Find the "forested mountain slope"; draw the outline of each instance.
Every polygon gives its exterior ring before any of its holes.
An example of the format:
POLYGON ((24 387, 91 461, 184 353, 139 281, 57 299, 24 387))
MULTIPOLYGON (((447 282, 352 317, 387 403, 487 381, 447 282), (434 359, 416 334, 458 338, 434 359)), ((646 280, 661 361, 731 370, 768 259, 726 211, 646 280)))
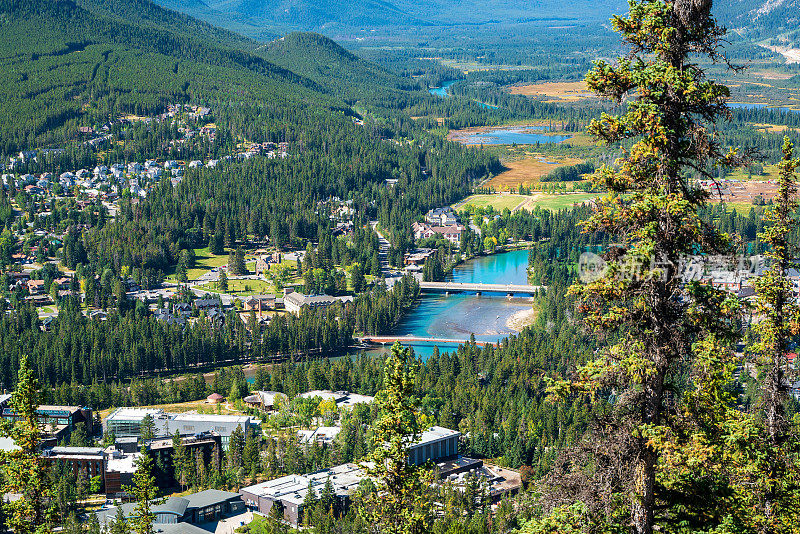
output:
POLYGON ((216 98, 225 99, 233 95, 245 102, 275 99, 286 104, 279 109, 284 110, 300 104, 313 95, 313 102, 335 105, 314 83, 245 50, 252 43, 232 34, 139 0, 118 0, 82 1, 80 5, 72 0, 2 0, 0 7, 0 152, 8 153, 30 147, 46 146, 65 141, 81 123, 101 122, 123 112, 151 114, 168 103, 193 101, 200 103, 216 98))
POLYGON ((769 40, 768 44, 782 44, 786 46, 800 46, 800 0, 731 0, 726 2, 715 2, 715 13, 720 20, 731 29, 744 36, 756 41, 769 40))
POLYGON ((403 91, 421 90, 420 85, 411 79, 399 77, 376 65, 363 60, 343 48, 332 40, 319 34, 294 32, 270 44, 258 53, 276 65, 286 68, 311 80, 330 91, 341 96, 348 95, 348 99, 357 100, 368 94, 403 91))

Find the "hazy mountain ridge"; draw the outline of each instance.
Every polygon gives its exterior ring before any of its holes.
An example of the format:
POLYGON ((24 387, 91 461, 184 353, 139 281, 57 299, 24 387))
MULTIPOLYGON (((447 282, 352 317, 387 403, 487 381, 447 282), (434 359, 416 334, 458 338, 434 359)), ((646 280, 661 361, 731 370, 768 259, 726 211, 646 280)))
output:
POLYGON ((543 20, 568 20, 576 22, 595 22, 607 20, 611 13, 625 8, 628 4, 623 0, 602 0, 595 2, 580 0, 565 7, 564 3, 556 0, 527 0, 512 4, 498 0, 476 1, 434 0, 424 3, 402 0, 391 2, 379 0, 357 0, 345 4, 331 0, 281 0, 273 4, 258 0, 155 0, 163 6, 184 12, 229 29, 236 25, 247 28, 246 34, 255 37, 292 31, 316 31, 327 35, 356 30, 395 30, 399 27, 433 27, 440 26, 444 29, 454 26, 484 24, 513 24, 543 20))

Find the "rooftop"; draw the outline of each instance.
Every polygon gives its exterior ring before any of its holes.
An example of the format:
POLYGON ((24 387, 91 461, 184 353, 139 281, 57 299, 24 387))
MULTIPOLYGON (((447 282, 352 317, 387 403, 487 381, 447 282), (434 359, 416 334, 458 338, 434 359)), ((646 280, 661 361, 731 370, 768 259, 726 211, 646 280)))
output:
POLYGON ((133 473, 136 471, 136 467, 135 463, 136 459, 140 453, 122 454, 117 456, 113 454, 109 456, 106 468, 107 472, 126 473, 133 473))
POLYGON ((304 475, 289 475, 248 487, 243 488, 239 491, 254 495, 267 497, 276 500, 281 500, 296 505, 301 505, 308 491, 309 481, 318 496, 329 477, 333 485, 336 495, 347 495, 353 492, 366 475, 357 464, 348 463, 304 475))
POLYGON ((164 414, 163 410, 159 409, 137 408, 118 408, 110 414, 107 418, 108 421, 121 420, 140 420, 149 415, 153 417, 164 414))
POLYGON ((104 454, 104 449, 100 447, 85 447, 57 446, 42 450, 43 455, 48 456, 90 457, 95 457, 99 456, 102 458, 104 454))
POLYGON ((39 405, 37 409, 38 412, 46 412, 50 411, 55 412, 63 412, 74 413, 82 409, 78 406, 73 406, 51 405, 39 405))
POLYGON ((313 430, 299 430, 296 432, 301 443, 328 442, 333 441, 341 431, 341 426, 323 426, 313 430))
POLYGON ((231 499, 240 497, 238 493, 231 492, 214 489, 209 489, 197 493, 185 496, 188 501, 188 508, 204 508, 225 502, 231 499))
MULTIPOLYGON (((159 504, 151 504, 151 511, 153 514, 166 513, 173 514, 179 518, 183 516, 188 508, 189 500, 185 498, 170 496, 163 502, 159 504)), ((134 516, 134 511, 137 504, 136 502, 124 504, 119 507, 112 507, 102 510, 97 513, 98 519, 101 524, 111 522, 116 518, 118 508, 121 508, 123 515, 127 518, 134 516)))
POLYGON ((168 524, 153 524, 153 532, 156 534, 208 534, 208 531, 189 523, 181 522, 182 523, 168 524))
POLYGON ((247 424, 253 420, 252 416, 237 415, 205 414, 188 412, 184 413, 169 414, 170 419, 176 421, 201 421, 225 423, 240 423, 247 424))
POLYGON ((314 390, 300 394, 299 397, 308 398, 318 397, 324 400, 332 400, 336 402, 337 406, 350 407, 354 406, 355 404, 364 403, 368 404, 374 401, 374 397, 352 393, 345 391, 338 391, 334 392, 329 390, 314 390))
POLYGON ((275 404, 276 398, 282 397, 284 401, 288 401, 288 396, 283 393, 279 392, 271 391, 253 391, 251 396, 245 398, 245 402, 260 402, 266 405, 271 406, 275 404))
POLYGON ((420 438, 410 447, 417 447, 441 440, 453 437, 460 437, 460 432, 442 427, 434 426, 421 433, 420 438))

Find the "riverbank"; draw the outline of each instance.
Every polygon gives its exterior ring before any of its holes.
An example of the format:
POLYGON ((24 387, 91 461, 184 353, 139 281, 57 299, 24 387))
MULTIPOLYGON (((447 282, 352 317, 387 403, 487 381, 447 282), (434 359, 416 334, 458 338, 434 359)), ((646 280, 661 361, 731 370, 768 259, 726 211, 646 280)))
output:
POLYGON ((558 143, 571 139, 572 135, 564 132, 554 132, 550 130, 549 126, 540 122, 530 122, 526 124, 512 125, 473 127, 450 131, 447 136, 448 140, 469 146, 476 145, 502 145, 509 144, 526 145, 558 143))
POLYGON ((529 309, 525 309, 518 311, 510 316, 506 321, 506 326, 510 329, 520 332, 524 328, 533 324, 536 318, 536 310, 532 307, 529 309))

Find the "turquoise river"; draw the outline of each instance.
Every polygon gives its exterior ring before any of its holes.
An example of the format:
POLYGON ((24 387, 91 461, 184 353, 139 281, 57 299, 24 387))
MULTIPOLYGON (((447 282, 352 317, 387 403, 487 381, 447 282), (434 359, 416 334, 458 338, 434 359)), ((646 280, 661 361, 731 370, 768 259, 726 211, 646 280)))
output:
MULTIPOLYGON (((509 299, 504 295, 449 294, 423 294, 418 305, 412 310, 388 333, 392 336, 409 336, 467 340, 472 333, 478 341, 498 341, 517 332, 506 323, 514 316, 523 314, 531 309, 530 297, 509 299)), ((468 260, 455 268, 448 280, 463 282, 510 284, 527 284, 528 250, 519 250, 468 260)), ((410 344, 423 358, 431 354, 434 345, 427 343, 410 344)), ((453 349, 455 345, 439 345, 441 351, 453 349)), ((379 349, 367 352, 383 352, 379 349)))

